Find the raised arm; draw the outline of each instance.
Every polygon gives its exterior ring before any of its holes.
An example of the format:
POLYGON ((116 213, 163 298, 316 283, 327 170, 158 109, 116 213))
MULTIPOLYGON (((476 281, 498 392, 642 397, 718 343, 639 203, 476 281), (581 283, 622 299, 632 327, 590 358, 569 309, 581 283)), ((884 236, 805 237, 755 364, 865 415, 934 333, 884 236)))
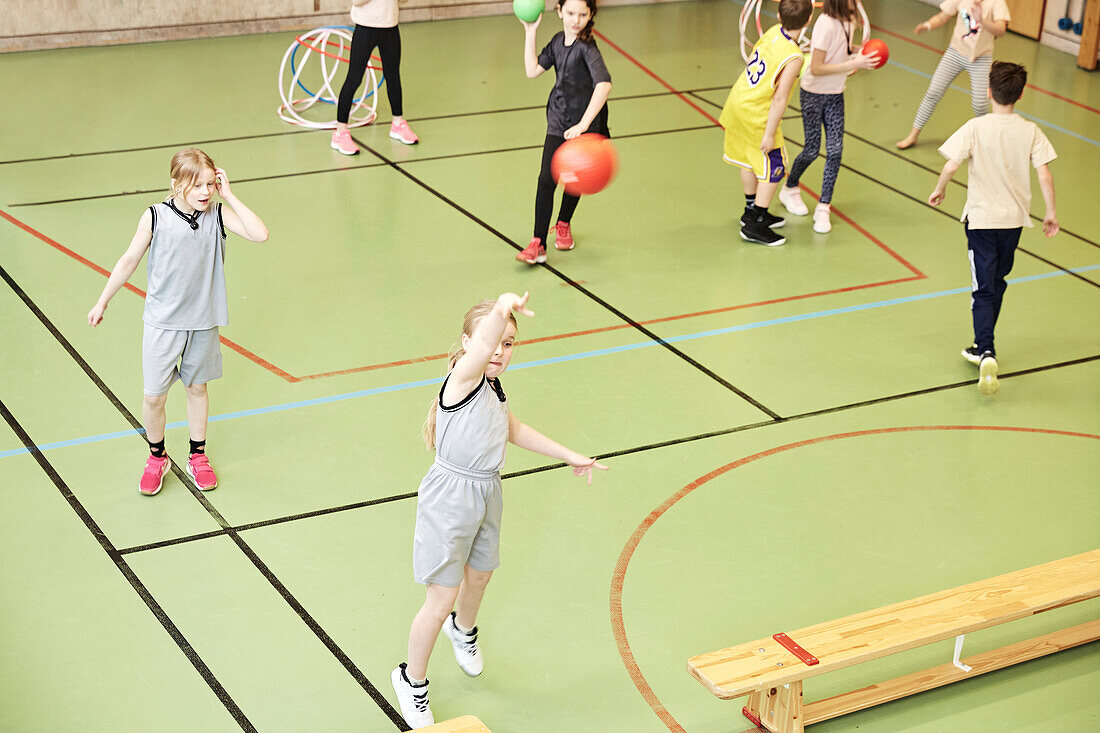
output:
POLYGON ((147 209, 141 216, 135 233, 130 244, 111 272, 107 282, 96 304, 87 316, 89 324, 93 327, 97 326, 102 320, 106 309, 110 301, 123 286, 133 274, 151 243, 152 235, 152 213, 147 209))
POLYGON ((463 335, 462 344, 464 352, 451 371, 444 393, 444 404, 453 404, 472 391, 480 382, 489 363, 497 349, 500 345, 509 321, 509 314, 513 311, 529 316, 535 315, 525 307, 530 294, 526 293, 522 296, 512 293, 504 293, 498 299, 491 311, 479 321, 472 336, 463 335))
POLYGON ((764 135, 761 142, 761 149, 766 153, 775 148, 775 137, 781 121, 783 113, 789 102, 790 95, 794 85, 799 76, 803 63, 802 58, 795 58, 787 63, 781 71, 770 107, 764 135))
POLYGON ((227 175, 223 169, 217 167, 215 183, 218 193, 229 206, 228 210, 223 206, 222 214, 225 227, 234 234, 250 241, 259 243, 267 241, 269 233, 262 220, 236 197, 231 190, 227 175))
POLYGON ((547 71, 538 64, 538 53, 536 49, 536 39, 537 29, 541 21, 542 15, 540 15, 534 22, 520 21, 525 30, 524 49, 524 62, 526 77, 533 78, 537 77, 547 71))
POLYGON ((926 21, 918 25, 914 30, 914 34, 918 35, 924 32, 929 31, 941 27, 951 21, 952 16, 946 14, 941 11, 926 21))
POLYGON ((1052 175, 1047 164, 1042 164, 1036 168, 1040 187, 1045 204, 1046 210, 1043 221, 1043 229, 1046 237, 1053 237, 1060 229, 1056 214, 1054 185, 1052 175))
POLYGON ((556 442, 529 426, 519 421, 513 414, 509 412, 509 441, 520 447, 564 462, 571 466, 575 475, 580 476, 587 476, 589 485, 592 481, 592 473, 594 469, 607 470, 608 467, 599 463, 595 459, 580 454, 556 442))

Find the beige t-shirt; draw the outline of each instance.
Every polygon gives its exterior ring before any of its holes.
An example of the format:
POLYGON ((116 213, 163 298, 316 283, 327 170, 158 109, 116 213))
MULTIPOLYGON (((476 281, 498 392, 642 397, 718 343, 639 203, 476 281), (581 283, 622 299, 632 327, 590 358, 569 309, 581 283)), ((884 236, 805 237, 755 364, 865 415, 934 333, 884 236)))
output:
POLYGON ((1003 229, 1032 226, 1029 215, 1031 202, 1030 169, 1048 163, 1057 157, 1055 150, 1041 129, 1034 123, 1014 113, 1006 114, 994 112, 968 121, 946 140, 939 150, 942 155, 959 164, 969 160, 967 199, 961 219, 974 229, 1003 229))
POLYGON ((812 54, 819 49, 825 52, 824 63, 833 64, 846 61, 850 55, 849 49, 852 33, 852 23, 843 22, 830 16, 822 14, 814 24, 811 40, 811 57, 806 60, 805 70, 801 83, 801 88, 808 92, 819 94, 838 94, 844 91, 848 74, 839 73, 816 76, 812 74, 812 54))
POLYGON ((379 28, 391 28, 397 26, 399 13, 398 0, 368 0, 360 5, 353 4, 351 10, 351 18, 356 25, 379 28))
POLYGON ((945 15, 956 15, 956 23, 951 35, 950 46, 971 61, 981 56, 993 53, 994 36, 985 29, 984 24, 991 21, 1010 21, 1011 16, 1005 0, 984 0, 981 4, 981 18, 978 22, 978 32, 971 32, 971 13, 976 0, 944 0, 940 5, 940 9, 945 15))

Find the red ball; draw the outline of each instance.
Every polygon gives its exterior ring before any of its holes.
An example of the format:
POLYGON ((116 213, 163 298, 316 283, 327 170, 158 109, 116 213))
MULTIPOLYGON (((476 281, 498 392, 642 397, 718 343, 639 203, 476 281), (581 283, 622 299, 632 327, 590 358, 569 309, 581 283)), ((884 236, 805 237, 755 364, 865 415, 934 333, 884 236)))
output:
POLYGON ((577 196, 597 193, 606 187, 616 172, 618 160, 616 151, 609 139, 601 135, 593 133, 586 133, 563 143, 554 154, 551 163, 551 172, 555 181, 563 185, 567 193, 577 196))
POLYGON ((876 38, 871 38, 862 45, 861 54, 869 56, 873 55, 877 57, 877 61, 874 67, 876 69, 880 68, 885 65, 889 57, 889 50, 887 45, 883 40, 876 38))

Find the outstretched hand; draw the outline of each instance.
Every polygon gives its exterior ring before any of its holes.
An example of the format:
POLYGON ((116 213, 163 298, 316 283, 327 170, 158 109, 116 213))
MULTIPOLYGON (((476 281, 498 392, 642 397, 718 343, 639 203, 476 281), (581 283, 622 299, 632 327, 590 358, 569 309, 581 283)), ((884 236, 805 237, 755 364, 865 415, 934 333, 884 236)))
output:
POLYGON ((525 306, 529 299, 529 292, 525 292, 522 296, 512 293, 505 293, 498 297, 497 305, 507 308, 507 312, 516 312, 532 318, 535 314, 525 306))
POLYGON ((608 470, 608 467, 599 463, 594 459, 582 457, 582 461, 577 463, 570 463, 574 475, 579 477, 582 476, 587 476, 587 485, 592 485, 592 475, 594 469, 604 470, 608 470))

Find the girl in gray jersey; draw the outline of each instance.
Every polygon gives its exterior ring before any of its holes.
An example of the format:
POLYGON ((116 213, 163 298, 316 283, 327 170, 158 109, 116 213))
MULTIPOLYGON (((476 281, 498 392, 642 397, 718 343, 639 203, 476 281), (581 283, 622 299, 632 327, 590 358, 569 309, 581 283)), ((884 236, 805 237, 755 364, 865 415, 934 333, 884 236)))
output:
POLYGON ((499 566, 499 537, 502 508, 500 474, 508 442, 570 464, 575 475, 591 478, 593 470, 606 467, 559 444, 517 420, 511 413, 499 377, 512 358, 517 325, 513 311, 534 316, 526 307, 528 296, 505 293, 495 301, 483 301, 466 313, 460 347, 451 356, 449 372, 425 422, 425 441, 436 450, 436 459, 419 487, 413 550, 414 580, 426 585, 426 599, 411 624, 407 659, 390 674, 404 719, 413 729, 434 723, 428 701, 426 672, 430 655, 441 628, 451 641, 457 662, 466 674, 477 677, 484 667, 477 644, 476 614, 493 571, 499 566))
POLYGON ((151 451, 138 486, 143 495, 157 494, 171 465, 164 446, 166 392, 177 378, 183 381, 187 394, 190 447, 186 470, 201 491, 217 488, 217 478, 205 454, 208 401, 206 383, 221 376, 221 360, 218 327, 227 325, 227 301, 224 278, 225 230, 254 242, 265 242, 269 233, 261 220, 232 193, 226 174, 202 151, 191 147, 174 154, 170 167, 171 198, 144 211, 131 243, 114 268, 98 301, 87 317, 92 328, 99 324, 111 299, 130 278, 148 249, 147 293, 143 318, 143 423, 151 451), (216 192, 229 207, 212 200, 216 192))

